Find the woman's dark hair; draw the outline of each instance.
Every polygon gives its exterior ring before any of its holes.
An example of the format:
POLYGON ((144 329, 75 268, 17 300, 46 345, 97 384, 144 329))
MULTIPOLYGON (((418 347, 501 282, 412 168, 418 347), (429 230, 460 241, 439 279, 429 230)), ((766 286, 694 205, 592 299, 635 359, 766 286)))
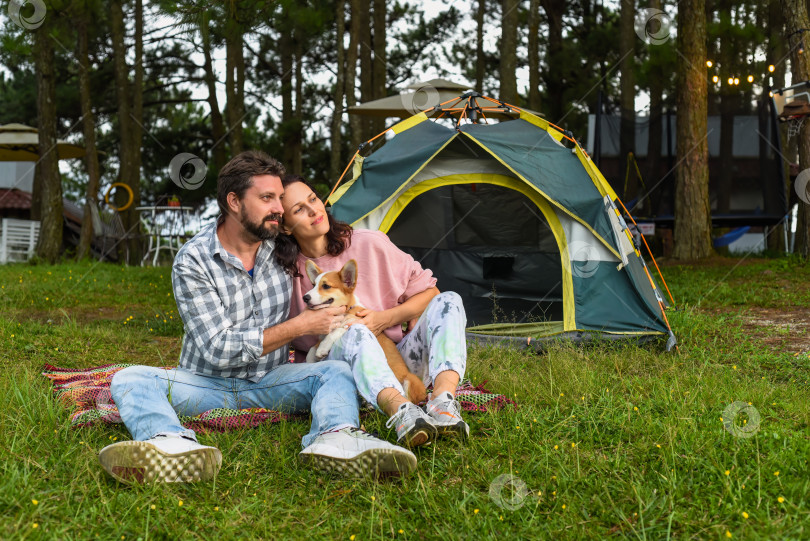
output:
MULTIPOLYGON (((275 255, 276 259, 290 276, 295 277, 301 276, 297 267, 297 257, 300 252, 300 248, 296 239, 290 234, 280 233, 275 240, 275 255)), ((352 228, 349 224, 337 220, 327 211, 326 213, 329 225, 329 230, 326 234, 327 244, 327 254, 335 256, 340 254, 351 245, 352 228)), ((299 181, 316 193, 315 188, 300 175, 290 174, 282 177, 282 184, 284 188, 299 181)))

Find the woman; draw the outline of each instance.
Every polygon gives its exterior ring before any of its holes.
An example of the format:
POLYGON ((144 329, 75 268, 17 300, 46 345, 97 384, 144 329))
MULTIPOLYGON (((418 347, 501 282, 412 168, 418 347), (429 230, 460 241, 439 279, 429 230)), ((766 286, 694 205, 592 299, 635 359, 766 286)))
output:
MULTIPOLYGON (((324 271, 339 270, 350 258, 358 261, 359 277, 355 293, 367 309, 359 313, 361 324, 353 324, 329 354, 329 358, 345 360, 351 364, 358 391, 370 403, 390 417, 386 426, 396 426, 398 442, 412 447, 429 443, 438 433, 468 437, 470 429, 461 417, 459 404, 454 397, 458 383, 466 368, 465 313, 459 296, 451 292, 439 293, 431 271, 424 269, 410 256, 394 246, 385 234, 378 231, 354 230, 347 224, 337 221, 328 213, 312 187, 301 176, 289 175, 282 180, 284 188, 282 234, 276 238, 276 257, 293 279, 293 290, 290 318, 307 308, 301 296, 313 287, 305 270, 306 259, 311 259, 324 271), (433 383, 433 392, 425 411, 405 399, 402 387, 388 366, 383 351, 375 336, 382 331, 395 342, 410 370, 428 384, 433 383), (403 337, 402 324, 407 322, 411 331, 403 337)), ((314 336, 295 339, 296 360, 304 360, 307 351, 318 341, 314 336)))

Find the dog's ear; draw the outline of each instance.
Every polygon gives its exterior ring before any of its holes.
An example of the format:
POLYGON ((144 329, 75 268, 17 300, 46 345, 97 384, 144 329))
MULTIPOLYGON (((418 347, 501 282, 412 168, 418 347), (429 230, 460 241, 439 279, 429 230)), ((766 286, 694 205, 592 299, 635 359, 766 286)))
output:
POLYGON ((312 283, 315 284, 317 278, 322 272, 320 268, 311 260, 306 260, 306 269, 307 275, 312 283))
POLYGON ((358 272, 357 263, 354 259, 352 259, 345 263, 339 273, 341 281, 345 284, 350 291, 353 291, 356 285, 358 272))

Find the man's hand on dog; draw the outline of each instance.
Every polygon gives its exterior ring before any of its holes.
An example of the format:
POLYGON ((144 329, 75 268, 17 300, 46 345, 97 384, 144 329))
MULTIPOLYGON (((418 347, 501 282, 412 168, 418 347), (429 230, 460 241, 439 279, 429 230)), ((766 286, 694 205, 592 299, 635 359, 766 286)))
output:
POLYGON ((364 308, 357 311, 356 315, 360 318, 352 322, 352 324, 363 324, 376 336, 383 332, 386 329, 394 325, 396 323, 391 322, 384 312, 371 310, 364 308))
POLYGON ((321 335, 325 335, 342 325, 346 309, 345 305, 340 307, 330 307, 317 310, 304 310, 295 318, 300 318, 301 323, 307 331, 305 334, 321 335))

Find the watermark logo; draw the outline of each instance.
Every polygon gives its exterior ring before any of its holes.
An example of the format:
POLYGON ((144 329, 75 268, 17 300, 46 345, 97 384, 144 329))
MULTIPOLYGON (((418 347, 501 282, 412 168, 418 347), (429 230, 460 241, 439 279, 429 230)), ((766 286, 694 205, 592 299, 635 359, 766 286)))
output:
POLYGON ((190 190, 194 190, 202 186, 206 176, 207 170, 207 165, 202 159, 191 153, 179 153, 170 161, 170 178, 176 185, 184 189, 190 190))
POLYGON ((582 241, 573 241, 567 245, 566 249, 568 257, 571 262, 571 266, 572 274, 580 278, 591 278, 597 271, 600 263, 599 252, 592 244, 582 241))
POLYGON ((670 29, 672 25, 672 20, 665 12, 659 9, 651 8, 646 8, 638 11, 636 15, 634 25, 637 36, 646 43, 653 45, 659 45, 667 42, 670 38, 670 29))
POLYGON ((46 14, 46 6, 42 0, 10 0, 8 8, 8 16, 13 22, 22 28, 28 30, 33 30, 39 28, 44 22, 46 14))
POLYGON ((495 504, 502 508, 512 511, 517 510, 524 506, 526 498, 532 494, 523 480, 518 477, 511 474, 502 474, 495 478, 490 485, 489 490, 489 497, 495 504))
POLYGON ((810 167, 800 172, 797 176, 794 183, 794 188, 800 200, 807 204, 810 204, 810 167))
POLYGON ((729 433, 736 437, 743 438, 749 438, 755 435, 760 429, 761 418, 759 412, 754 406, 742 401, 735 401, 727 406, 724 410, 722 416, 724 427, 729 433))
POLYGON ((419 88, 411 94, 404 94, 401 99, 404 107, 413 115, 417 114, 423 111, 434 107, 440 104, 440 95, 438 90, 434 87, 430 85, 426 85, 419 88))

